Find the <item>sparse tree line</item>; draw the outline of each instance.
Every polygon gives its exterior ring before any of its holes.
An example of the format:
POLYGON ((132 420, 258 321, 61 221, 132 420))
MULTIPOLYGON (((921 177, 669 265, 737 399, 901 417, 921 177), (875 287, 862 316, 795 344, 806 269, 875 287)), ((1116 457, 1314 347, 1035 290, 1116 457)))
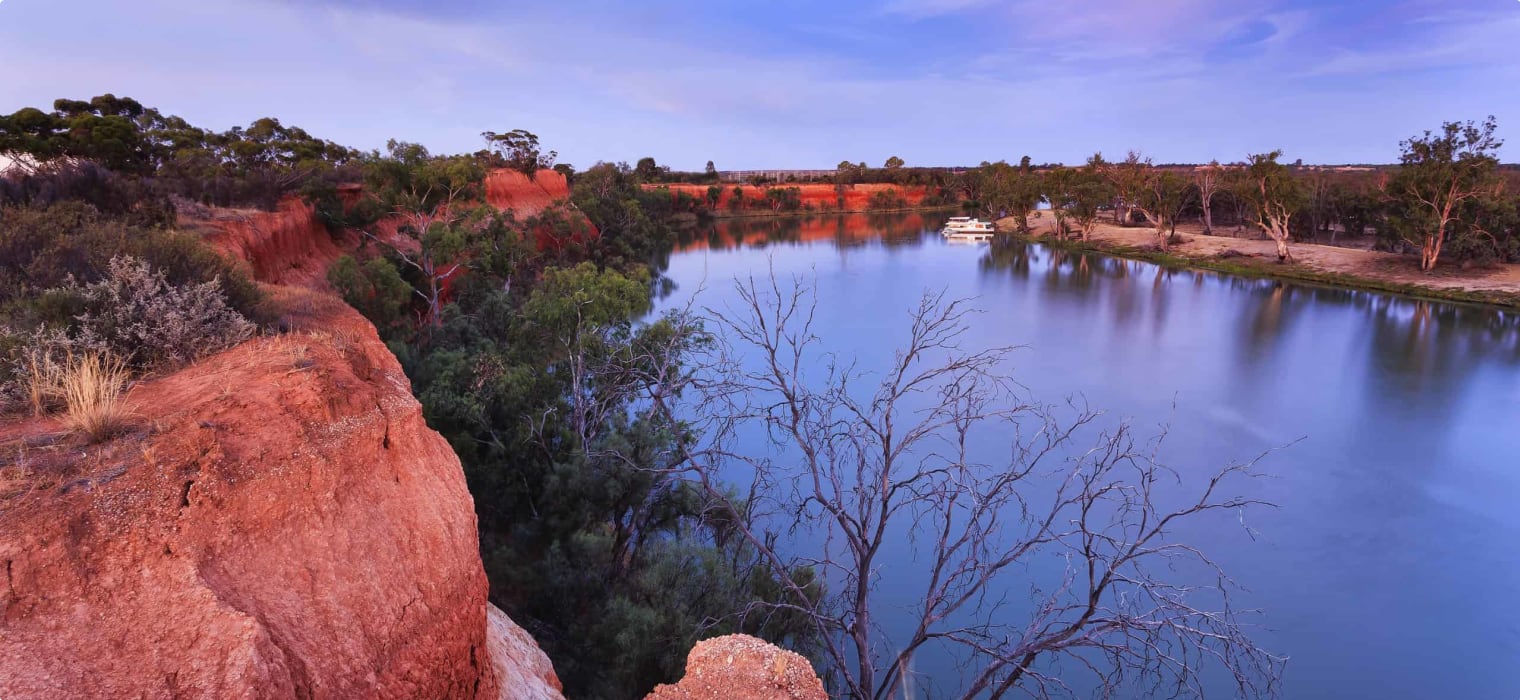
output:
POLYGON ((1371 236, 1376 249, 1419 254, 1419 269, 1430 271, 1444 260, 1464 264, 1520 261, 1520 173, 1500 169, 1495 119, 1480 122, 1450 122, 1402 142, 1399 165, 1389 169, 1340 170, 1284 165, 1281 151, 1250 155, 1242 162, 1196 166, 1158 166, 1134 150, 1116 162, 1096 154, 1080 167, 1031 167, 1027 156, 1021 164, 986 163, 963 176, 962 189, 977 211, 992 217, 1012 216, 1019 231, 1032 231, 1029 217, 1041 202, 1049 204, 1055 236, 1087 239, 1105 218, 1120 226, 1148 226, 1154 230, 1157 249, 1168 250, 1180 221, 1200 221, 1204 235, 1238 235, 1247 231, 1273 240, 1280 261, 1292 260, 1292 242, 1334 242, 1371 236))

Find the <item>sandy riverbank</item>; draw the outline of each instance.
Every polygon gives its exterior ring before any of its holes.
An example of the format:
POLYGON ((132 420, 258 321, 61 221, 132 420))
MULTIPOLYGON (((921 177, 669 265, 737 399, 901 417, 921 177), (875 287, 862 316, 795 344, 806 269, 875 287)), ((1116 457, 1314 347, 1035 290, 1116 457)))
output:
MULTIPOLYGON (((1295 242, 1291 248, 1295 263, 1277 264, 1274 243, 1248 228, 1233 238, 1234 228, 1216 228, 1216 235, 1203 235, 1199 223, 1179 225, 1177 232, 1184 240, 1165 253, 1156 250, 1156 237, 1151 227, 1122 227, 1106 222, 1098 224, 1087 241, 1071 241, 1072 246, 1089 248, 1122 256, 1194 265, 1205 268, 1388 291, 1520 308, 1520 265, 1508 264, 1466 269, 1453 265, 1442 267, 1431 273, 1419 272, 1415 257, 1357 248, 1295 242)), ((1034 237, 1048 237, 1053 229, 1055 220, 1047 213, 1030 221, 1034 237)), ((1014 219, 1008 217, 997 222, 999 231, 1015 231, 1014 219)))

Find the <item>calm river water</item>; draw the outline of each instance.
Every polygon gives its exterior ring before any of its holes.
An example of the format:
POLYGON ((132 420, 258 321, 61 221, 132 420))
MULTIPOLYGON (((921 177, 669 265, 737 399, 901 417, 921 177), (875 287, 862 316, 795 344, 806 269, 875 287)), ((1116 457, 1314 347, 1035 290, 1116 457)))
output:
POLYGON ((732 279, 740 275, 802 274, 816 284, 820 333, 829 350, 878 360, 902 339, 906 314, 926 289, 976 299, 973 345, 1026 345, 1015 357, 1015 377, 1044 401, 1076 395, 1143 428, 1170 422, 1163 455, 1185 477, 1203 477, 1220 465, 1294 442, 1261 463, 1272 476, 1256 494, 1281 506, 1251 515, 1255 540, 1236 527, 1189 530, 1178 537, 1202 546, 1248 590, 1236 603, 1266 610, 1261 646, 1291 657, 1283 680, 1286 698, 1520 698, 1520 318, 1479 308, 1161 268, 1154 265, 1015 244, 969 246, 945 244, 936 233, 944 216, 911 214, 730 221, 692 237, 670 260, 668 274, 677 287, 661 306, 681 305, 696 293, 698 305, 721 306, 733 298, 732 279))

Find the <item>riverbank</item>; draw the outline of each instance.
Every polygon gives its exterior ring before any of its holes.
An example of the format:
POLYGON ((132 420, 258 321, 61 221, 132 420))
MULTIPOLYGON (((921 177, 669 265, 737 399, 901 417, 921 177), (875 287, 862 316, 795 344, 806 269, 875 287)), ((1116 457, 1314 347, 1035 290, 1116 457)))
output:
MULTIPOLYGON (((1420 273, 1413 257, 1363 249, 1308 243, 1294 243, 1291 248, 1294 263, 1277 263, 1274 244, 1249 230, 1236 237, 1225 235, 1204 235, 1199 224, 1178 226, 1177 235, 1184 239, 1163 252, 1157 248, 1154 230, 1148 227, 1122 227, 1107 222, 1098 224, 1087 240, 1058 240, 1051 234, 1055 220, 1047 215, 1030 221, 1032 230, 1026 237, 1060 248, 1090 251, 1173 266, 1197 268, 1247 276, 1274 278, 1456 302, 1486 304, 1520 311, 1520 265, 1497 265, 1481 268, 1442 267, 1431 273, 1420 273)), ((1000 232, 1015 232, 1015 221, 1010 217, 995 222, 1000 232)))

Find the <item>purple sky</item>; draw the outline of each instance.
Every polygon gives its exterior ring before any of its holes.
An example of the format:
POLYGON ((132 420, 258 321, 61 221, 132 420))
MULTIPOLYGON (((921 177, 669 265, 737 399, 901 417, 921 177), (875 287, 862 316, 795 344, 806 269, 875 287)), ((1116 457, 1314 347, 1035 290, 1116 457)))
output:
POLYGON ((821 2, 817 0, 502 3, 332 0, 2 0, 0 15, 0 112, 114 91, 218 130, 268 115, 347 145, 375 149, 392 137, 424 143, 436 151, 476 150, 480 131, 526 128, 578 167, 651 155, 676 168, 699 169, 710 158, 722 169, 832 167, 842 159, 878 164, 892 154, 919 165, 971 164, 997 159, 1078 162, 1097 149, 1114 156, 1136 147, 1161 162, 1238 160, 1248 153, 1283 148, 1290 162, 1392 162, 1399 140, 1449 120, 1498 116, 1508 162, 1520 156, 1520 3, 1515 0, 1384 1, 1226 0, 892 0, 821 2))

